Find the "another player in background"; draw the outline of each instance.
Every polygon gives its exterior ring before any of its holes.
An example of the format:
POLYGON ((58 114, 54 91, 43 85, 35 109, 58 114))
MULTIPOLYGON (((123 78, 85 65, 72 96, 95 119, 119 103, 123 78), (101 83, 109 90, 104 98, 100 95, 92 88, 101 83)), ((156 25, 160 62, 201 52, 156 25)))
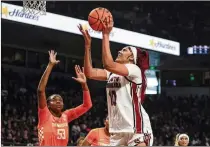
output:
POLYGON ((104 120, 104 125, 106 126, 102 128, 98 128, 91 130, 85 138, 83 142, 82 146, 108 146, 110 144, 110 140, 109 125, 108 117, 104 120))
MULTIPOLYGON (((81 84, 82 85, 83 93, 83 104, 82 104, 75 108, 69 109, 63 112, 63 106, 64 106, 62 97, 57 94, 50 95, 47 100, 46 97, 45 91, 49 76, 54 66, 60 62, 56 59, 57 52, 56 54, 53 50, 49 51, 49 63, 40 81, 37 92, 38 96, 38 132, 39 142, 40 146, 67 146, 68 142, 69 134, 69 130, 68 123, 77 118, 85 113, 92 107, 92 103, 90 93, 86 82, 86 78, 84 74, 81 70, 79 66, 75 65, 75 70, 77 77, 78 78, 72 78, 81 84)), ((68 83, 63 83, 66 84, 68 83)))
POLYGON ((186 134, 177 134, 176 137, 175 141, 175 145, 173 146, 188 146, 189 144, 189 136, 186 134))
POLYGON ((76 146, 82 146, 83 140, 84 142, 85 137, 79 137, 77 140, 76 144, 78 145, 76 146))
POLYGON ((150 120, 148 115, 145 110, 142 106, 145 96, 146 84, 146 79, 145 72, 149 67, 149 54, 145 51, 131 46, 125 47, 120 51, 118 52, 118 56, 114 62, 110 50, 109 39, 109 35, 112 29, 113 24, 104 25, 102 47, 102 58, 103 64, 105 69, 101 69, 93 68, 91 61, 91 38, 87 30, 84 30, 80 24, 79 29, 83 35, 85 42, 85 52, 84 63, 85 73, 88 78, 97 80, 108 81, 107 86, 107 100, 108 104, 109 126, 109 132, 114 135, 110 135, 110 145, 113 146, 129 145, 130 146, 151 146, 153 143, 153 135, 150 120))

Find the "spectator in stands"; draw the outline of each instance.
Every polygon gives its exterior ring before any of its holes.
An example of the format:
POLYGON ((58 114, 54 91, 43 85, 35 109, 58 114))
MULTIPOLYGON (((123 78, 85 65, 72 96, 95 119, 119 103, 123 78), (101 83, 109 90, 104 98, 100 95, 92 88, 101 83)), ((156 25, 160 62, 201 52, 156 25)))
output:
POLYGON ((78 121, 75 121, 75 122, 71 129, 72 133, 72 140, 75 141, 79 138, 81 130, 80 125, 79 127, 78 121))
MULTIPOLYGON (((155 146, 163 145, 174 145, 174 137, 179 132, 187 132, 190 138, 190 145, 210 145, 210 124, 209 126, 210 119, 210 96, 169 97, 162 95, 158 98, 155 96, 149 99, 144 104, 150 115, 155 138, 154 143, 155 146), (162 107, 159 107, 160 103, 162 107)), ((30 83, 31 79, 37 79, 40 77, 39 73, 33 73, 30 79, 25 79, 26 75, 30 78, 31 72, 23 73, 22 71, 2 70, 4 82, 2 80, 4 86, 4 90, 8 91, 7 95, 2 91, 2 117, 1 122, 2 126, 1 133, 1 140, 3 145, 16 145, 23 146, 29 143, 36 145, 38 141, 37 136, 37 127, 33 127, 37 125, 37 108, 36 87, 30 86, 25 87, 20 84, 19 78, 13 79, 14 75, 17 77, 23 76, 25 83, 30 83), (28 90, 24 93, 18 90, 22 87, 28 90), (12 84, 7 84, 10 83, 15 83, 18 85, 12 84), (20 103, 22 107, 18 107, 20 103), (25 141, 27 137, 29 141, 25 141)), ((102 115, 98 115, 97 111, 106 109, 106 99, 103 94, 93 98, 93 109, 82 117, 76 120, 77 129, 71 125, 71 130, 70 135, 71 140, 68 145, 74 145, 80 136, 81 130, 86 130, 85 135, 91 129, 101 127, 99 122, 103 122, 106 112, 102 115), (71 135, 73 130, 77 130, 76 136, 71 135), (93 122, 97 119, 97 123, 93 122), (80 124, 85 124, 86 126, 82 125, 80 124)), ((80 87, 72 83, 72 90, 67 89, 62 92, 67 98, 63 101, 72 107, 80 104, 81 100, 71 98, 81 95, 80 87)), ((65 81, 70 79, 67 77, 61 78, 57 77, 57 80, 62 80, 55 86, 58 87, 62 86, 65 81)), ((55 87, 51 86, 47 92, 56 91, 55 87)), ((49 80, 54 82, 54 77, 49 80)))

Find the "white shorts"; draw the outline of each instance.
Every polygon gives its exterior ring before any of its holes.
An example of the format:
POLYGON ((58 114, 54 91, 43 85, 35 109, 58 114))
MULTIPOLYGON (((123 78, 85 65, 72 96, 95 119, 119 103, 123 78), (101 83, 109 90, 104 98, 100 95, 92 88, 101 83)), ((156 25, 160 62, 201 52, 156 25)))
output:
POLYGON ((148 146, 152 146, 153 144, 153 134, 151 133, 138 134, 132 133, 115 133, 110 136, 110 146, 135 146, 139 144, 140 143, 144 143, 148 146))

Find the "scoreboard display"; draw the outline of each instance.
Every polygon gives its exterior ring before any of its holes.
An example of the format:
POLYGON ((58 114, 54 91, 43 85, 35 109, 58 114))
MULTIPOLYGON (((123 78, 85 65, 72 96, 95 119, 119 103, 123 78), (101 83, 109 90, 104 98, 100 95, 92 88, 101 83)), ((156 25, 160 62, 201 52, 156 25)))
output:
POLYGON ((195 54, 193 55, 205 55, 210 54, 210 46, 205 45, 203 46, 199 45, 201 46, 196 46, 188 47, 187 52, 187 54, 191 55, 195 54))

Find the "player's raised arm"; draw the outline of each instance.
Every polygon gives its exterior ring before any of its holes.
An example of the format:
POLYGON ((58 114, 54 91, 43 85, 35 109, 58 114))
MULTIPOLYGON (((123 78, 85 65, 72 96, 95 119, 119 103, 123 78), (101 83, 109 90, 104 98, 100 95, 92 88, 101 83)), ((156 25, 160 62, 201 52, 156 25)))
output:
POLYGON ((57 53, 56 53, 52 50, 50 51, 49 52, 49 62, 47 67, 43 75, 42 76, 38 86, 37 92, 38 98, 38 107, 42 109, 46 107, 45 106, 47 105, 46 99, 46 96, 45 91, 49 76, 52 70, 52 69, 54 66, 55 65, 61 61, 57 60, 56 61, 56 57, 57 53))
POLYGON ((103 81, 107 80, 107 72, 103 69, 94 68, 92 67, 91 50, 91 38, 87 30, 83 30, 85 29, 80 25, 78 27, 84 38, 85 42, 85 48, 84 65, 84 72, 87 77, 91 79, 97 80, 101 80, 103 81))
POLYGON ((75 70, 77 78, 73 77, 73 79, 80 83, 82 87, 83 91, 83 103, 75 108, 65 111, 66 115, 67 113, 68 119, 69 122, 79 117, 85 113, 92 107, 92 103, 90 94, 86 79, 86 77, 84 73, 84 67, 82 71, 78 65, 76 65, 75 68, 75 70))
POLYGON ((127 67, 123 64, 115 62, 112 57, 110 49, 109 36, 111 31, 113 27, 113 22, 111 21, 108 22, 110 23, 105 23, 101 21, 104 27, 104 28, 102 32, 103 37, 102 42, 102 58, 103 64, 105 69, 112 73, 113 73, 124 76, 128 76, 129 74, 127 67))

